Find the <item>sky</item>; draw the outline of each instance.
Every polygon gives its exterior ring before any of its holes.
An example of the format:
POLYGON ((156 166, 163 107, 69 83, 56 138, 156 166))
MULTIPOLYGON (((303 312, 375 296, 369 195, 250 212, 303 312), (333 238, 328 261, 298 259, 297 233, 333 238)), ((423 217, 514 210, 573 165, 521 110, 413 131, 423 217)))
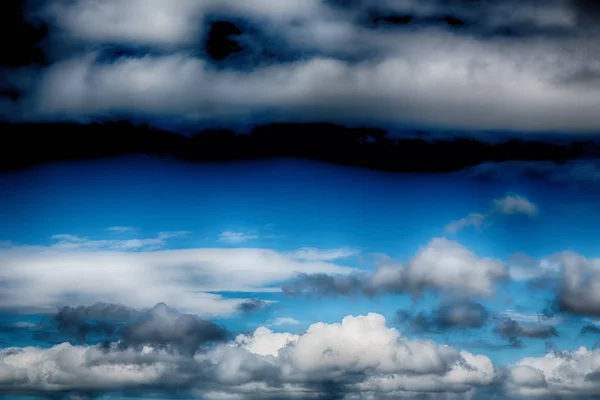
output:
POLYGON ((0 396, 7 400, 286 399, 345 400, 428 399, 465 400, 600 399, 600 254, 597 231, 600 219, 600 150, 598 26, 600 9, 596 1, 356 0, 6 0, 0 13, 0 396))

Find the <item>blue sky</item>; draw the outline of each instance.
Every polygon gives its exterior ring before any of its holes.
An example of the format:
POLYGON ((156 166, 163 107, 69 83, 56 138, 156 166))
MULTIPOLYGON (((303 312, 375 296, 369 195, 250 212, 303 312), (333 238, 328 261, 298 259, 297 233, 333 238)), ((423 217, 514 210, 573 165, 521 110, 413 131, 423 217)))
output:
POLYGON ((586 400, 600 393, 600 257, 596 230, 600 223, 600 166, 594 142, 568 147, 568 141, 596 140, 600 124, 600 52, 596 51, 600 10, 593 0, 426 1, 234 0, 49 0, 25 2, 5 0, 0 27, 0 120, 7 130, 0 176, 0 397, 82 400, 133 398, 224 400, 386 400, 400 398, 460 400, 568 398, 586 400), (343 162, 389 168, 463 171, 441 174, 393 174, 293 159, 213 163, 189 163, 143 156, 98 160, 99 154, 178 154, 181 158, 264 156, 265 142, 283 142, 290 141, 272 154, 290 155, 296 142, 304 156, 343 162), (237 134, 252 133, 234 143, 176 136, 208 128, 234 127, 237 134), (298 123, 335 124, 322 147, 312 126, 298 123), (388 133, 371 135, 347 127, 381 127, 388 133), (49 162, 78 155, 78 162, 49 162), (343 134, 341 155, 332 151, 343 134), (89 132, 91 145, 78 140, 89 132), (523 139, 488 147, 509 138, 523 139), (151 132, 158 126, 174 132, 151 132))
MULTIPOLYGON (((156 237, 161 232, 176 232, 163 244, 166 249, 231 248, 269 249, 279 252, 291 252, 303 248, 348 250, 348 256, 332 261, 340 265, 371 271, 376 267, 377 252, 404 263, 433 238, 442 237, 457 241, 479 256, 509 261, 516 252, 538 259, 569 249, 590 258, 599 257, 594 229, 600 221, 598 212, 588 211, 597 195, 589 189, 565 187, 532 181, 506 183, 477 181, 450 175, 397 175, 297 160, 280 160, 210 165, 190 165, 172 161, 148 159, 116 159, 51 165, 2 176, 0 203, 1 239, 15 246, 49 246, 60 241, 53 235, 72 235, 91 241, 105 240, 114 241, 156 237), (502 198, 508 194, 518 195, 534 203, 538 213, 531 218, 523 214, 490 215, 480 229, 466 227, 453 234, 445 230, 447 225, 472 213, 487 213, 494 199, 502 198)), ((338 296, 313 299, 290 297, 278 292, 216 292, 226 298, 258 298, 276 302, 253 315, 223 315, 213 318, 233 331, 242 332, 267 324, 276 332, 300 332, 314 322, 337 322, 347 315, 361 315, 373 312, 382 314, 394 325, 397 309, 431 312, 442 301, 440 295, 430 294, 415 304, 408 295, 383 295, 370 299, 359 295, 350 297, 338 296), (278 318, 292 323, 273 325, 278 318)), ((525 355, 539 356, 545 353, 545 339, 525 339, 525 348, 491 347, 508 344, 506 340, 494 334, 491 323, 480 330, 434 333, 407 332, 408 337, 426 337, 475 352, 483 352, 500 365, 515 363, 525 355), (490 348, 481 348, 479 342, 486 342, 490 348)), ((498 285, 496 296, 482 301, 488 310, 523 320, 539 314, 553 297, 548 290, 530 290, 525 281, 498 285)), ((572 350, 584 345, 592 347, 596 340, 593 335, 581 337, 580 329, 588 323, 584 318, 566 316, 558 325, 561 335, 550 339, 559 349, 572 350)), ((25 335, 4 333, 0 339, 6 345, 27 345, 50 346, 48 342, 25 335)), ((37 321, 35 316, 14 316, 7 310, 4 315, 12 321, 37 321)), ((124 252, 155 251, 133 248, 124 252)), ((274 281, 267 287, 276 287, 278 281, 274 281)))

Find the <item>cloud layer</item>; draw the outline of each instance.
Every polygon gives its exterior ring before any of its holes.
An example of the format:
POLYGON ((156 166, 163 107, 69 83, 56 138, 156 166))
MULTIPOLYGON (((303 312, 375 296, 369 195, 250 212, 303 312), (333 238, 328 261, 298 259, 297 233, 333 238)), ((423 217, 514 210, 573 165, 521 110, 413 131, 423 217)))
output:
POLYGON ((414 1, 392 2, 380 0, 374 2, 292 1, 276 6, 261 0, 248 2, 216 1, 68 1, 32 2, 29 12, 50 28, 44 47, 49 64, 45 67, 10 70, 10 88, 23 94, 17 101, 3 100, 1 109, 3 118, 31 119, 98 118, 116 115, 190 122, 240 120, 323 120, 353 123, 406 124, 457 128, 597 132, 600 122, 595 106, 600 100, 597 88, 599 73, 593 21, 598 17, 591 6, 575 1, 552 1, 541 5, 534 1, 499 3, 433 2, 425 7, 414 1), (211 58, 204 46, 214 21, 226 21, 235 27, 220 33, 221 44, 230 41, 233 54, 223 60, 225 68, 211 58))

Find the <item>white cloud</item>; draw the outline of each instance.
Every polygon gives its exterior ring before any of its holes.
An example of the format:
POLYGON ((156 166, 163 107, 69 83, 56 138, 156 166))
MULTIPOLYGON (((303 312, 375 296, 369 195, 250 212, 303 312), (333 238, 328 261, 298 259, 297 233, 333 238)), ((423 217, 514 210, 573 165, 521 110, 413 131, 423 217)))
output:
POLYGON ((476 213, 471 213, 466 217, 452 222, 446 226, 446 231, 449 233, 455 233, 467 227, 472 226, 479 229, 483 223, 487 215, 476 213))
POLYGON ((138 228, 134 227, 124 226, 114 226, 112 227, 106 228, 106 231, 116 233, 133 233, 137 232, 138 228))
POLYGON ((403 395, 453 393, 468 396, 473 395, 477 387, 490 385, 496 379, 496 371, 490 359, 481 355, 475 355, 427 340, 407 340, 396 329, 387 327, 384 316, 371 313, 363 316, 347 316, 338 324, 315 323, 303 334, 275 333, 264 327, 257 328, 251 335, 240 335, 233 341, 189 358, 147 346, 140 350, 114 348, 109 353, 95 347, 74 346, 65 343, 48 349, 28 348, 0 350, 0 390, 29 390, 44 393, 68 391, 135 389, 147 384, 156 387, 190 389, 200 396, 206 392, 250 398, 259 390, 262 398, 306 396, 323 394, 324 387, 314 382, 331 382, 348 394, 348 400, 354 395, 371 396, 375 394, 403 395))
POLYGON ((478 256, 457 242, 443 237, 432 239, 427 245, 422 247, 405 265, 387 261, 371 273, 361 270, 350 275, 318 274, 299 274, 283 286, 284 293, 294 295, 304 293, 320 295, 352 295, 360 293, 370 296, 385 293, 404 293, 418 296, 429 290, 462 297, 488 297, 495 293, 495 283, 504 280, 508 277, 508 273, 502 261, 495 259, 478 256))
POLYGON ((312 261, 331 261, 335 260, 350 257, 359 254, 359 251, 355 249, 349 249, 345 248, 337 249, 328 249, 306 248, 302 248, 295 251, 286 253, 292 258, 297 260, 312 261))
MULTIPOLYGON (((186 231, 177 231, 173 232, 160 232, 156 237, 150 238, 136 238, 124 240, 115 240, 111 239, 105 240, 94 240, 70 234, 61 234, 53 235, 52 239, 59 241, 51 246, 54 248, 69 250, 83 249, 88 250, 109 250, 120 251, 143 250, 153 250, 162 248, 167 246, 167 240, 178 237, 185 236, 191 232, 186 231)), ((126 232, 123 227, 119 227, 116 231, 115 228, 107 228, 113 232, 126 232)))
POLYGON ((297 325, 301 322, 297 320, 292 318, 286 317, 281 317, 273 320, 269 325, 274 326, 293 325, 297 325))
POLYGON ((515 194, 508 194, 504 197, 499 199, 495 199, 493 202, 493 207, 494 211, 503 214, 507 215, 518 214, 523 214, 529 217, 535 217, 538 213, 537 206, 526 198, 515 194))
POLYGON ((529 41, 500 43, 435 32, 401 31, 388 38, 378 38, 381 43, 392 43, 395 47, 385 50, 386 57, 368 62, 351 64, 330 56, 321 56, 295 63, 270 65, 245 72, 213 69, 203 60, 179 53, 124 59, 111 64, 96 63, 93 53, 63 60, 42 71, 34 97, 22 100, 24 118, 54 117, 65 114, 75 116, 100 116, 112 113, 149 113, 157 117, 180 118, 191 123, 207 119, 224 121, 256 115, 269 111, 273 119, 329 120, 335 122, 355 122, 408 123, 480 129, 591 131, 600 126, 600 118, 592 105, 600 102, 599 92, 556 83, 560 75, 584 67, 576 56, 565 53, 570 43, 554 46, 529 41), (566 72, 552 69, 558 53, 571 64, 566 72), (201 91, 190 89, 202 87, 201 91))
MULTIPOLYGON (((298 261, 270 249, 220 249, 202 248, 178 250, 144 251, 116 251, 112 248, 99 250, 97 242, 90 247, 82 247, 82 242, 73 240, 73 246, 32 247, 28 246, 0 249, 0 282, 3 286, 2 307, 52 311, 59 305, 73 305, 86 304, 99 301, 124 304, 137 308, 150 307, 159 302, 168 301, 170 305, 183 311, 203 315, 223 315, 235 312, 236 306, 244 299, 226 299, 218 295, 205 293, 209 291, 260 291, 299 272, 349 273, 352 269, 321 261, 298 261)), ((118 249, 121 250, 139 250, 138 246, 118 249)))
POLYGON ((452 241, 445 238, 435 238, 419 251, 408 263, 406 272, 409 277, 412 286, 436 289, 449 292, 463 296, 490 296, 495 293, 494 282, 506 279, 508 275, 504 263, 499 260, 485 257, 479 257, 456 241, 452 241))
POLYGON ((226 231, 219 234, 219 241, 230 243, 240 243, 251 240, 260 238, 259 236, 254 234, 249 234, 241 232, 226 231))
POLYGON ((597 376, 600 369, 600 350, 589 350, 585 347, 581 347, 571 352, 551 353, 539 358, 530 357, 524 358, 509 369, 509 379, 507 387, 510 394, 533 398, 548 398, 562 396, 566 398, 579 398, 600 394, 600 381, 597 376))

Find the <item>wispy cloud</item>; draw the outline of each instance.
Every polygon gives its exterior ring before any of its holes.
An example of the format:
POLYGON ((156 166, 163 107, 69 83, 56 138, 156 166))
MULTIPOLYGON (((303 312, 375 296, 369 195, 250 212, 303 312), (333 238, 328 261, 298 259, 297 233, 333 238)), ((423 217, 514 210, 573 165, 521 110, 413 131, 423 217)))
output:
POLYGON ((301 322, 297 320, 292 318, 286 317, 281 317, 273 320, 268 324, 271 326, 276 326, 293 325, 297 325, 301 322))
POLYGON ((522 214, 530 217, 534 217, 538 215, 538 210, 537 206, 526 198, 515 194, 509 193, 505 197, 493 200, 493 211, 505 215, 522 214))
POLYGON ((108 239, 92 239, 70 234, 57 234, 50 237, 58 242, 51 246, 55 248, 73 250, 79 249, 92 250, 112 250, 119 251, 148 250, 159 249, 165 247, 168 239, 184 236, 191 232, 186 231, 178 231, 174 232, 160 232, 156 237, 146 238, 135 238, 122 240, 108 239))
POLYGON ((530 218, 535 218, 538 214, 538 206, 525 197, 512 193, 507 193, 503 198, 494 199, 487 214, 479 213, 471 213, 466 217, 453 221, 445 227, 446 232, 453 234, 461 230, 471 226, 479 230, 489 218, 495 215, 515 215, 519 214, 524 215, 530 218))
POLYGON ((291 258, 299 260, 312 261, 333 261, 333 260, 345 258, 357 255, 360 251, 356 249, 345 248, 335 249, 302 248, 295 251, 287 253, 291 258))
POLYGON ((119 233, 136 233, 139 229, 135 227, 125 226, 114 226, 112 227, 106 228, 107 233, 108 232, 119 233))
POLYGON ((455 233, 461 230, 470 226, 477 228, 475 229, 480 229, 487 215, 475 213, 471 213, 466 217, 452 222, 446 226, 446 232, 451 233, 455 233))
POLYGON ((255 234, 251 234, 247 233, 230 231, 223 231, 219 236, 219 241, 227 243, 240 243, 260 238, 255 234))

